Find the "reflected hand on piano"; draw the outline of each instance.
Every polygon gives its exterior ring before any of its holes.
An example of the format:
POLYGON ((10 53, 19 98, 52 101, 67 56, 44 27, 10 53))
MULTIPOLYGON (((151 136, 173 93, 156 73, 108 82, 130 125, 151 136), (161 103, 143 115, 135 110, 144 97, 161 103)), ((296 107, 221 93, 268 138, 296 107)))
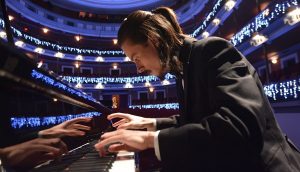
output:
POLYGON ((153 131, 155 130, 155 126, 156 120, 153 118, 147 118, 136 116, 131 114, 121 113, 114 113, 107 116, 108 121, 109 120, 112 120, 117 118, 121 118, 122 119, 112 124, 113 127, 117 127, 117 129, 147 129, 147 131, 153 131))
POLYGON ((111 132, 104 133, 101 137, 99 141, 95 146, 96 150, 97 150, 102 153, 107 151, 108 149, 108 152, 118 152, 122 150, 128 151, 130 152, 134 151, 135 152, 144 150, 155 147, 154 146, 154 138, 155 132, 150 131, 146 131, 128 130, 121 129, 111 132))
POLYGON ((23 169, 24 171, 24 168, 28 169, 33 167, 41 163, 58 157, 67 152, 67 147, 65 143, 61 141, 62 140, 58 138, 48 139, 38 138, 23 143, 1 149, 0 150, 0 154, 2 162, 5 166, 12 167, 16 169, 23 169))
POLYGON ((81 136, 85 135, 85 132, 90 130, 92 128, 90 127, 85 125, 79 124, 77 123, 86 122, 84 123, 90 122, 92 118, 76 118, 64 122, 60 124, 55 126, 48 129, 43 130, 38 132, 39 137, 46 138, 53 138, 67 136, 81 136))

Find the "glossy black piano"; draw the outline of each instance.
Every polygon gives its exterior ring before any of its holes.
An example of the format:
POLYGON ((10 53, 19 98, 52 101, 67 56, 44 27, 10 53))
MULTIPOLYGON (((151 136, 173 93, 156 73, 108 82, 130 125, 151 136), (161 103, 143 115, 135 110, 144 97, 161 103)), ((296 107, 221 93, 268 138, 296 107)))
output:
MULTIPOLYGON (((110 171, 112 165, 116 158, 116 154, 100 158, 98 153, 93 147, 99 138, 101 133, 109 129, 111 123, 105 119, 107 114, 111 113, 111 109, 104 106, 98 101, 79 90, 73 88, 59 79, 55 74, 37 67, 35 63, 27 56, 14 47, 12 47, 3 42, 0 42, 0 101, 1 105, 0 112, 0 138, 1 136, 0 146, 5 147, 19 143, 29 139, 37 131, 47 128, 73 118, 82 117, 94 117, 89 125, 93 128, 84 137, 72 138, 67 137, 62 139, 67 143, 70 152, 60 158, 42 165, 29 171, 62 171, 66 170, 71 171, 110 171)), ((133 155, 130 155, 132 167, 134 170, 134 162, 132 159, 133 155)), ((1 170, 11 171, 15 170, 8 167, 1 170)))

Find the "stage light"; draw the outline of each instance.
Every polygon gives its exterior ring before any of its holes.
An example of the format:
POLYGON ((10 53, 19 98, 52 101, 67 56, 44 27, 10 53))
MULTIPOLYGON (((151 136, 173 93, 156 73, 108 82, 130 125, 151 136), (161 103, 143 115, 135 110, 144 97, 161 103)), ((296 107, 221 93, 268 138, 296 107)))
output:
POLYGON ((278 57, 271 57, 270 60, 272 64, 277 64, 278 62, 278 57))
POLYGON ((225 3, 225 7, 224 5, 226 11, 230 11, 235 5, 237 3, 233 0, 229 0, 225 3))
POLYGON ((75 37, 74 35, 75 40, 78 42, 82 39, 80 35, 76 35, 75 37))
POLYGON ((116 63, 113 64, 113 69, 117 69, 118 68, 118 64, 116 63))
POLYGON ((124 88, 133 88, 133 85, 130 83, 126 83, 124 86, 124 88))
POLYGON ((14 19, 14 17, 10 15, 8 15, 8 17, 9 21, 15 20, 14 19))
POLYGON ((75 59, 78 60, 83 60, 84 59, 82 55, 77 55, 75 59))
POLYGON ((78 62, 76 62, 75 65, 76 68, 80 68, 78 67, 80 66, 78 62))
POLYGON ((75 86, 75 88, 82 88, 82 84, 81 83, 77 83, 75 86))
POLYGON ((38 47, 34 49, 34 52, 41 54, 42 54, 46 51, 45 50, 39 47, 38 47))
POLYGON ((154 87, 149 87, 149 90, 151 93, 154 92, 154 87))
POLYGON ((103 89, 104 87, 105 86, 101 83, 99 83, 94 87, 97 89, 103 89))
POLYGON ((286 17, 284 19, 284 23, 286 24, 293 25, 299 22, 300 20, 300 9, 298 8, 297 8, 292 11, 286 14, 286 17))
POLYGON ((115 46, 118 42, 118 40, 117 39, 113 39, 113 43, 115 46))
POLYGON ((126 56, 124 59, 124 61, 128 62, 131 61, 129 57, 126 56))
POLYGON ((212 21, 212 22, 214 26, 218 26, 220 23, 220 19, 216 18, 212 21))
POLYGON ((206 31, 204 31, 201 36, 203 37, 201 38, 205 38, 209 37, 210 34, 206 31))
POLYGON ((252 38, 251 37, 250 44, 253 46, 258 46, 262 44, 268 40, 267 37, 266 37, 263 35, 255 33, 252 38))
POLYGON ((23 41, 19 40, 15 42, 15 45, 19 47, 24 47, 25 45, 25 43, 23 41))
POLYGON ((49 30, 48 28, 42 28, 43 32, 43 33, 47 34, 49 30))
POLYGON ((62 54, 64 53, 58 52, 53 55, 58 58, 62 58, 66 55, 62 54))
POLYGON ((0 31, 0 36, 2 39, 6 39, 7 37, 6 32, 4 31, 0 31))
POLYGON ((43 61, 40 61, 39 63, 38 61, 37 68, 41 68, 43 64, 43 61))
POLYGON ((162 85, 169 85, 171 83, 169 81, 165 79, 165 80, 162 81, 162 85))
POLYGON ((95 60, 98 62, 104 62, 104 58, 100 56, 98 56, 98 58, 97 56, 95 60))
POLYGON ((146 81, 145 84, 146 87, 150 87, 151 85, 152 84, 148 81, 146 81))

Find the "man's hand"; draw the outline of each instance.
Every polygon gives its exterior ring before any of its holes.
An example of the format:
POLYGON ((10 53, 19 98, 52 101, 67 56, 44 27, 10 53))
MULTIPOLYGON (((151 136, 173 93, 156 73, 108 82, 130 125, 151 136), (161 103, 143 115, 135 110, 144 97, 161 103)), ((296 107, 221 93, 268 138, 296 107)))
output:
POLYGON ((147 131, 137 131, 120 129, 115 131, 106 133, 101 136, 99 143, 95 144, 95 148, 102 154, 108 151, 109 152, 117 152, 122 150, 131 151, 135 151, 135 152, 143 150, 154 147, 154 136, 155 132, 147 131), (107 145, 109 145, 108 149, 107 145))
POLYGON ((58 138, 50 139, 37 138, 20 144, 8 147, 5 148, 1 150, 0 154, 4 165, 15 168, 22 169, 27 168, 31 168, 39 164, 48 160, 53 159, 67 152, 67 145, 58 138))
POLYGON ((90 130, 91 129, 89 126, 78 124, 80 122, 87 122, 91 121, 92 118, 77 118, 75 119, 69 120, 62 123, 51 128, 43 130, 38 133, 40 137, 45 138, 54 138, 66 136, 81 136, 85 135, 85 132, 90 130))
POLYGON ((116 113, 108 115, 107 119, 110 120, 114 119, 115 118, 123 118, 113 124, 113 127, 117 127, 117 129, 147 129, 147 131, 154 131, 155 129, 155 125, 154 125, 156 121, 154 118, 146 118, 133 115, 124 113, 116 113))

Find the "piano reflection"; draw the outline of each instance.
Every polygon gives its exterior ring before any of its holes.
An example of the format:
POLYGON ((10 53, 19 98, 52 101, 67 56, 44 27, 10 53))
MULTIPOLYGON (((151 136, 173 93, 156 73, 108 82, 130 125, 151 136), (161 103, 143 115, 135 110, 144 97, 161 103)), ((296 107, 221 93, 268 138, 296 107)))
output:
MULTIPOLYGON (((93 119, 89 124, 92 128, 85 136, 73 138, 69 137, 62 138, 67 145, 70 151, 58 159, 53 160, 39 165, 29 171, 122 171, 135 171, 134 154, 123 154, 122 160, 118 161, 118 155, 112 154, 105 157, 100 157, 98 153, 94 148, 94 144, 99 140, 101 133, 110 129, 110 123, 105 117, 111 113, 111 109, 104 106, 99 102, 90 96, 79 90, 73 88, 59 79, 55 74, 36 67, 35 63, 28 57, 24 54, 18 51, 18 49, 10 46, 5 43, 0 41, 0 102, 1 106, 0 111, 0 147, 2 148, 29 140, 38 131, 58 124, 67 120, 79 117, 92 117, 93 119)), ((5 171, 13 171, 15 170, 5 166, 5 171)))

